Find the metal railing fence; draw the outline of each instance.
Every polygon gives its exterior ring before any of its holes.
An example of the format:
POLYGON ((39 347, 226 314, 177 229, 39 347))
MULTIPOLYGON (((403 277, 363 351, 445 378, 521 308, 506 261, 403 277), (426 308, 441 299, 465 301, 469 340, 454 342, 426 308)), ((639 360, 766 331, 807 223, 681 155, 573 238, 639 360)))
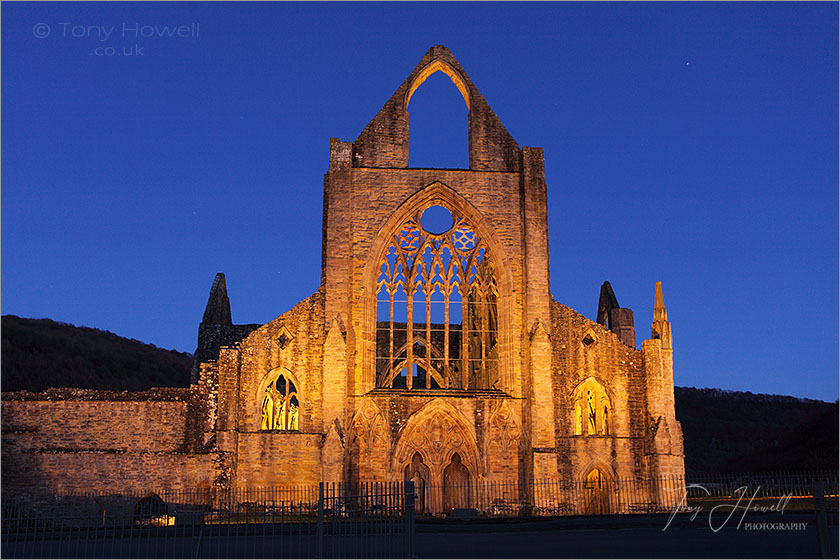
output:
POLYGON ((184 558, 219 557, 242 558, 267 557, 290 558, 323 557, 413 557, 415 516, 492 517, 664 513, 738 503, 770 509, 818 511, 838 511, 838 472, 809 473, 745 473, 722 475, 667 476, 652 478, 541 479, 528 483, 469 479, 437 485, 407 482, 361 482, 353 484, 323 483, 317 485, 234 489, 171 489, 110 495, 67 493, 38 500, 27 494, 2 493, 2 557, 69 557, 184 558))
POLYGON ((838 473, 805 473, 795 474, 747 473, 743 474, 699 476, 687 478, 683 476, 601 478, 585 480, 554 477, 521 484, 516 481, 469 480, 439 485, 417 484, 416 510, 418 514, 433 515, 449 514, 456 509, 473 509, 475 515, 485 517, 589 515, 614 514, 660 513, 717 503, 750 500, 756 506, 814 510, 813 496, 815 485, 823 483, 828 503, 837 505, 838 473))
POLYGON ((414 489, 410 481, 347 486, 322 483, 318 485, 276 488, 248 488, 229 491, 215 491, 208 489, 182 489, 106 496, 84 493, 59 496, 54 503, 25 506, 23 500, 3 496, 1 557, 6 558, 386 558, 413 557, 414 540, 414 489))

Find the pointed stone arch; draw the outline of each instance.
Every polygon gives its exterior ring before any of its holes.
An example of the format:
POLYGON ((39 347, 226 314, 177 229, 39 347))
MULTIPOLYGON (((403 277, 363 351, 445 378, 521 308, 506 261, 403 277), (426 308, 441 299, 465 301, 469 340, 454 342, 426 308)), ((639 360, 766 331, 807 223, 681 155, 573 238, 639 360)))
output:
POLYGON ((589 375, 576 384, 569 395, 573 414, 572 423, 573 434, 580 436, 610 436, 615 435, 615 397, 602 380, 593 375, 589 375))
POLYGON ((414 69, 352 144, 352 163, 353 167, 408 168, 408 117, 407 106, 411 96, 420 84, 433 73, 440 71, 449 76, 464 98, 468 107, 469 169, 508 172, 521 172, 522 162, 520 148, 450 51, 444 46, 436 45, 429 50, 414 69))
POLYGON ((296 375, 287 367, 278 367, 272 369, 264 375, 257 387, 255 398, 257 400, 261 400, 269 383, 275 380, 281 375, 287 376, 296 386, 298 394, 303 394, 302 388, 296 375))
POLYGON ((596 469, 599 471, 611 482, 617 480, 617 476, 615 470, 609 461, 603 457, 599 456, 596 456, 589 459, 576 473, 576 478, 581 481, 585 481, 587 477, 592 470, 596 469))
POLYGON ((408 166, 412 169, 426 169, 439 168, 469 170, 469 117, 470 95, 464 79, 450 66, 439 59, 431 63, 417 76, 408 93, 405 105, 408 116, 408 166))
POLYGON ((285 367, 278 367, 272 369, 264 375, 257 387, 254 402, 258 412, 254 417, 259 424, 254 429, 268 429, 299 430, 304 408, 304 402, 303 389, 297 376, 289 369, 285 367), (265 417, 267 405, 273 410, 270 414, 272 418, 276 415, 274 408, 280 406, 284 419, 282 423, 283 428, 276 428, 272 426, 267 426, 265 417), (271 385, 281 378, 285 380, 281 395, 273 394, 277 391, 267 391, 271 385))
MULTIPOLYGON (((492 370, 482 371, 481 383, 487 385, 487 390, 493 384, 491 378, 495 377, 500 389, 512 386, 512 366, 508 353, 502 352, 503 348, 513 346, 516 336, 509 327, 512 322, 513 279, 509 260, 503 247, 494 230, 478 210, 467 200, 445 184, 435 181, 408 198, 395 210, 376 235, 362 274, 363 298, 365 308, 363 332, 366 340, 370 341, 369 352, 363 362, 364 386, 372 388, 382 379, 395 377, 383 374, 382 368, 394 368, 395 359, 391 350, 384 357, 377 355, 377 293, 380 288, 378 281, 384 262, 388 257, 388 251, 393 248, 395 235, 425 210, 433 206, 441 206, 451 212, 454 216, 464 220, 474 232, 491 271, 488 276, 492 278, 492 302, 482 303, 489 311, 486 320, 493 325, 495 340, 486 341, 481 352, 492 361, 492 370)), ((463 387, 474 381, 468 381, 472 373, 462 366, 457 374, 462 379, 455 387, 463 387)), ((445 386, 450 386, 451 377, 444 372, 445 386)), ((471 292, 459 293, 460 298, 471 297, 471 292)), ((450 231, 454 233, 458 231, 454 223, 450 231)), ((410 355, 405 361, 414 364, 410 355)), ((465 350, 460 353, 462 358, 467 354, 465 350)), ((395 340, 395 347, 400 347, 399 343, 395 340)))
POLYGON ((390 432, 385 415, 373 399, 366 397, 361 400, 351 421, 348 440, 349 466, 349 477, 351 481, 360 481, 385 480, 387 477, 388 455, 391 448, 390 439, 390 432))
POLYGON ((577 372, 578 380, 567 394, 567 398, 572 398, 581 388, 585 384, 588 382, 595 382, 605 391, 611 402, 614 404, 616 400, 615 392, 611 389, 610 385, 604 377, 595 373, 588 372, 582 369, 577 372))
POLYGON ((440 205, 464 215, 476 228, 489 249, 491 258, 495 264, 500 290, 508 290, 513 282, 508 258, 494 230, 478 209, 453 189, 440 181, 434 181, 408 198, 395 210, 378 232, 370 252, 371 257, 366 264, 363 277, 363 284, 366 289, 373 284, 378 273, 376 266, 383 256, 390 242, 390 235, 409 217, 431 206, 440 205))
POLYGON ((614 470, 603 461, 596 459, 591 461, 582 469, 579 476, 583 489, 580 497, 581 501, 579 505, 580 513, 588 515, 597 515, 608 514, 616 510, 619 503, 618 489, 614 470))
POLYGON ((466 104, 468 111, 470 107, 470 93, 469 88, 463 76, 448 63, 437 58, 416 73, 408 89, 405 100, 405 106, 408 107, 412 96, 424 81, 433 74, 439 71, 447 75, 461 94, 466 104))
POLYGON ((351 425, 353 430, 353 435, 351 439, 356 438, 363 448, 371 448, 377 445, 381 445, 386 449, 390 447, 390 439, 384 415, 376 404, 371 398, 367 397, 362 400, 361 404, 354 414, 351 425))
POLYGON ((422 455, 418 452, 414 452, 410 461, 404 468, 403 473, 403 480, 410 481, 414 483, 416 499, 415 502, 415 512, 421 514, 425 513, 429 510, 427 502, 430 494, 427 490, 431 480, 431 472, 428 467, 423 461, 422 455))
POLYGON ((444 469, 450 462, 455 453, 459 454, 460 460, 474 477, 482 473, 479 455, 474 430, 463 415, 451 404, 441 398, 436 398, 426 403, 422 408, 411 415, 398 436, 392 463, 392 472, 401 473, 410 464, 415 453, 419 453, 425 465, 429 467, 433 479, 440 480, 444 469))

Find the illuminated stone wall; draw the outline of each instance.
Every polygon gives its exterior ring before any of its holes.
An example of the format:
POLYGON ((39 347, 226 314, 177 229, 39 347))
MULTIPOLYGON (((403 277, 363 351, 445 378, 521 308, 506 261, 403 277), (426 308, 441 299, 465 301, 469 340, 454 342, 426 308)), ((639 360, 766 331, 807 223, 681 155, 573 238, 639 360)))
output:
POLYGON ((62 389, 36 394, 23 392, 4 393, 2 403, 2 480, 4 491, 25 493, 34 496, 84 492, 141 492, 165 488, 194 488, 201 485, 210 486, 214 480, 213 454, 193 452, 187 439, 192 390, 166 388, 137 393, 62 389))
POLYGON ((321 434, 303 433, 282 434, 252 432, 239 435, 239 447, 237 459, 237 467, 236 486, 240 488, 275 486, 286 486, 291 484, 306 485, 318 484, 322 479, 321 472, 321 452, 322 438, 321 434))
MULTIPOLYGON (((636 350, 632 311, 609 304, 620 312, 610 329, 554 301, 550 295, 547 202, 542 149, 518 146, 447 48, 433 47, 353 143, 331 139, 324 193, 321 285, 317 292, 271 322, 261 325, 232 325, 224 275, 216 276, 201 325, 191 388, 136 396, 55 394, 55 398, 3 394, 3 481, 24 482, 33 472, 54 489, 58 473, 80 488, 96 477, 98 487, 209 484, 221 489, 310 484, 320 481, 398 480, 421 477, 433 486, 452 480, 519 482, 522 501, 529 499, 526 482, 548 478, 646 477, 683 472, 683 437, 673 409, 673 344, 659 286, 651 339, 636 350), (460 320, 431 320, 432 296, 427 293, 415 319, 395 319, 391 293, 389 317, 381 317, 381 277, 389 252, 407 224, 424 248, 450 246, 448 261, 492 279, 473 294, 474 285, 459 279, 460 320), (469 169, 408 169, 408 104, 415 89, 435 70, 448 74, 469 107, 469 169), (441 236, 458 234, 424 230, 421 215, 433 206, 442 207, 471 233, 459 241, 441 236), (403 328, 404 362, 395 361, 393 344, 382 329, 403 328), (432 355, 446 372, 432 385, 432 355), (401 386, 393 381, 405 363, 405 380, 401 386), (415 345, 429 356, 413 362, 415 345), (407 382, 415 367, 422 385, 407 382), (462 347, 460 362, 446 356, 462 347), (385 375, 376 369, 386 354, 385 375)), ((414 285, 414 269, 402 285, 414 285)), ((415 251, 409 243, 399 251, 415 251)))
POLYGON ((260 327, 236 344, 221 348, 216 368, 211 374, 218 376, 218 398, 217 419, 210 429, 216 440, 216 446, 230 458, 230 477, 216 482, 224 485, 231 484, 237 487, 250 487, 266 485, 310 484, 321 480, 321 450, 325 428, 323 420, 323 395, 321 377, 322 353, 325 337, 323 330, 323 296, 316 293, 273 321, 260 327), (262 406, 267 384, 281 374, 294 381, 300 401, 298 429, 293 431, 266 431, 262 429, 262 406))
POLYGON ((622 343, 618 335, 557 302, 552 302, 555 341, 554 348, 555 411, 556 419, 555 429, 559 452, 558 470, 564 475, 579 477, 596 465, 607 474, 623 477, 634 476, 643 477, 648 474, 644 453, 645 419, 646 412, 644 366, 641 352, 622 343), (575 421, 574 394, 577 387, 591 377, 605 389, 610 401, 611 410, 608 435, 599 434, 589 435, 585 433, 576 436, 575 421), (583 342, 588 336, 592 338, 591 344, 583 342))
POLYGON ((99 400, 11 400, 17 395, 8 393, 3 400, 2 407, 4 430, 18 431, 15 443, 23 449, 80 449, 149 452, 177 451, 183 448, 185 443, 187 402, 183 401, 121 401, 107 400, 108 395, 92 395, 99 400))
MULTIPOLYGON (((431 402, 441 399, 451 404, 468 430, 479 458, 470 470, 477 479, 525 480, 563 475, 583 480, 595 467, 607 477, 652 475, 682 472, 682 437, 671 407, 658 394, 674 392, 670 354, 651 348, 644 353, 628 345, 627 332, 614 332, 554 302, 550 296, 546 193, 542 149, 517 146, 458 63, 446 48, 433 47, 354 142, 331 141, 329 171, 326 177, 322 276, 325 288, 325 329, 332 320, 346 325, 346 394, 368 396, 368 400, 353 396, 343 408, 328 408, 325 422, 356 426, 347 440, 350 476, 399 478, 411 458, 399 456, 407 424, 431 402), (375 281, 383 248, 399 223, 435 204, 467 217, 485 239, 495 266, 499 289, 498 394, 453 394, 442 391, 386 391, 376 387, 375 357, 385 340, 376 336, 375 281), (408 105, 412 92, 434 70, 448 74, 468 105, 470 170, 408 169, 408 105), (588 379, 596 379, 609 410, 597 412, 609 426, 606 433, 574 434, 575 389, 588 379), (502 415, 518 436, 513 439, 499 435, 502 415), (669 428, 659 443, 650 436, 657 422, 669 428), (372 425, 387 427, 385 436, 371 438, 372 425), (382 469, 383 447, 391 450, 382 469), (503 415, 493 412, 504 403, 503 415)), ((616 326, 632 332, 632 311, 626 310, 616 326)), ((325 368, 325 396, 336 384, 327 381, 325 368)))

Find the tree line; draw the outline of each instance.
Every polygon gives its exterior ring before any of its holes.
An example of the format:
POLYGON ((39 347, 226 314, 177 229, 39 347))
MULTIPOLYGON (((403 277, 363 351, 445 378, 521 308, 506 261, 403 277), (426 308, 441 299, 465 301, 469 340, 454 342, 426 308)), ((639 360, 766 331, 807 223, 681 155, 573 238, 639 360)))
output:
POLYGON ((2 319, 2 353, 0 386, 4 392, 25 390, 39 392, 52 387, 69 387, 89 389, 138 391, 156 387, 188 387, 192 355, 172 350, 166 350, 132 339, 127 339, 110 332, 93 328, 79 327, 46 319, 28 319, 5 314, 2 319))

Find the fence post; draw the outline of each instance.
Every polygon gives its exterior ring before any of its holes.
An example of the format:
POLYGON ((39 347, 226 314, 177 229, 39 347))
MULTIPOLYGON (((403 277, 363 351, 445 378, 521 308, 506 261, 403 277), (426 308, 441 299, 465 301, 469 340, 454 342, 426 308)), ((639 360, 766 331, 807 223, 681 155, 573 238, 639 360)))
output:
POLYGON ((821 481, 814 486, 814 500, 816 516, 818 541, 820 558, 830 558, 829 548, 827 524, 824 496, 824 483, 821 481))
POLYGON ((319 491, 317 515, 316 544, 316 558, 323 558, 323 553, 324 525, 323 523, 324 511, 324 482, 319 482, 319 491))
POLYGON ((404 511, 403 513, 405 525, 405 529, 406 549, 405 553, 407 558, 415 558, 415 490, 413 481, 406 481, 404 489, 404 511))

